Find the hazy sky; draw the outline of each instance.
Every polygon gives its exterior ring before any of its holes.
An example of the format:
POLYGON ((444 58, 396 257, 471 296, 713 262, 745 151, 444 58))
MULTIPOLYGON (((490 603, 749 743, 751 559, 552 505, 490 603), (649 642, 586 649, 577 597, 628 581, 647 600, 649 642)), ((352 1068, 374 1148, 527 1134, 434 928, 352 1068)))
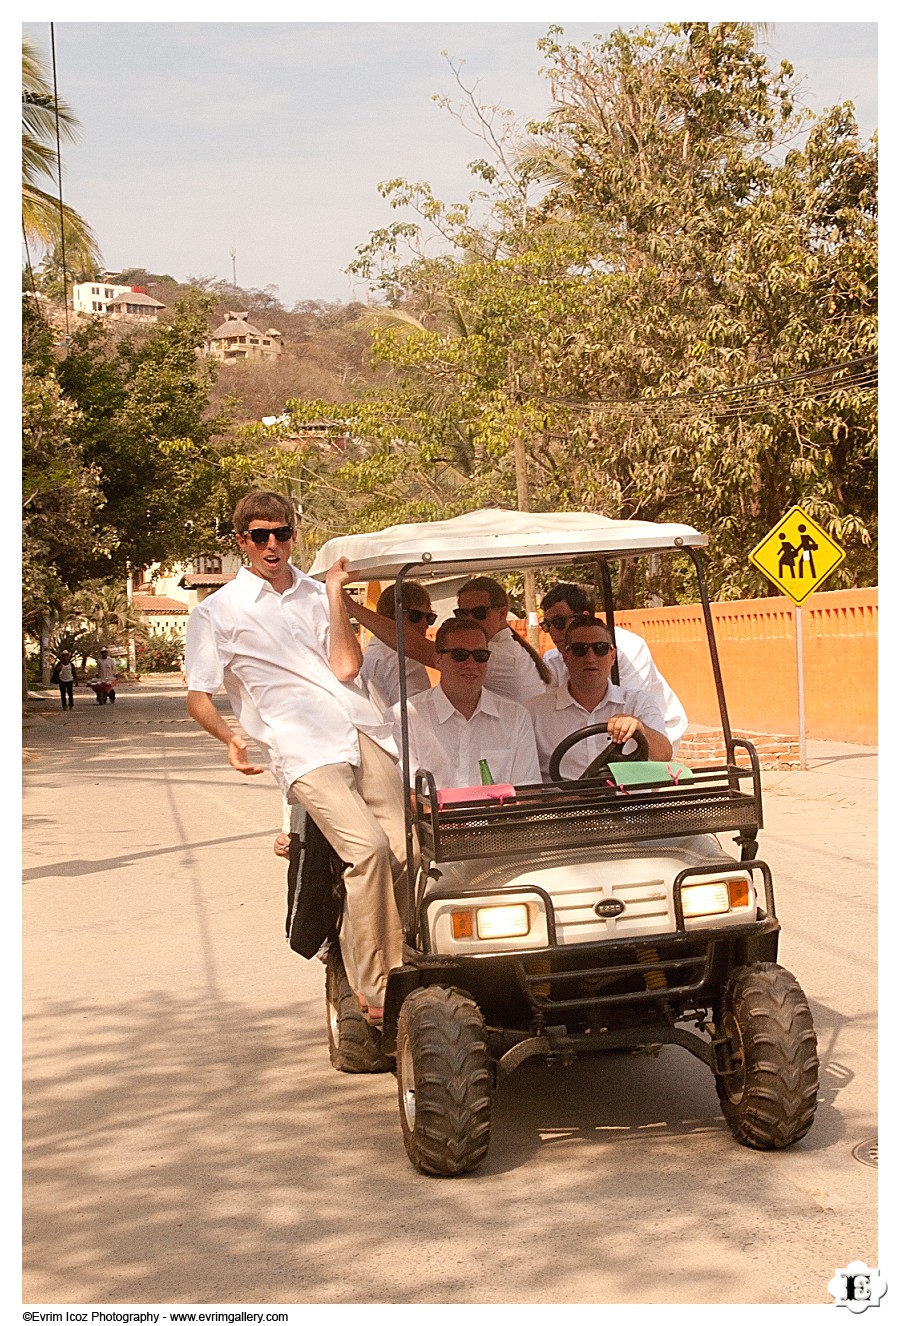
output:
MULTIPOLYGON (((384 6, 366 11, 386 18, 376 22, 55 22, 59 90, 83 124, 79 145, 64 147, 64 196, 93 226, 109 270, 138 266, 183 280, 195 275, 231 279, 234 248, 237 282, 244 287, 274 286, 286 306, 302 299, 348 300, 364 293, 343 271, 371 230, 396 217, 376 193, 379 181, 398 176, 429 181, 444 201, 463 199, 475 185, 464 166, 485 150, 431 99, 458 91, 441 50, 465 64, 465 78, 479 83, 479 99, 538 117, 549 107, 548 86, 538 73, 542 60, 534 45, 549 22, 397 22, 384 6)), ((877 127, 876 23, 776 23, 764 47, 776 62, 786 57, 805 78, 807 103, 815 110, 850 99, 866 136, 877 127)), ((566 38, 580 42, 613 24, 564 21, 566 38)), ((25 22, 23 31, 49 53, 49 22, 25 22)), ((503 13, 496 5, 459 5, 453 15, 503 13)), ((338 20, 348 7, 337 4, 316 9, 338 20)), ((637 22, 621 4, 613 10, 627 26, 637 22)), ((176 12, 196 17, 198 6, 181 6, 176 12)), ((151 12, 168 19, 171 5, 151 12)), ((578 14, 577 3, 562 12, 578 14)))

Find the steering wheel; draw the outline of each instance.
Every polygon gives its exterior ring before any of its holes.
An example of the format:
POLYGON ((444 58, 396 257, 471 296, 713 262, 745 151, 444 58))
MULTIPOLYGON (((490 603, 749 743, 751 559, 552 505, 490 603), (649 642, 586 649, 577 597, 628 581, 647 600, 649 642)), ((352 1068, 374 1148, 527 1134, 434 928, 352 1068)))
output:
MULTIPOLYGON (((644 761, 648 758, 649 750, 647 740, 639 729, 624 743, 610 742, 606 748, 587 766, 576 781, 594 780, 607 772, 610 761, 644 761), (635 749, 629 754, 624 754, 624 747, 629 741, 635 741, 635 749)), ((552 782, 560 781, 560 765, 564 756, 573 747, 593 735, 608 733, 608 724, 604 722, 582 728, 564 738, 553 751, 549 763, 549 775, 552 782)))

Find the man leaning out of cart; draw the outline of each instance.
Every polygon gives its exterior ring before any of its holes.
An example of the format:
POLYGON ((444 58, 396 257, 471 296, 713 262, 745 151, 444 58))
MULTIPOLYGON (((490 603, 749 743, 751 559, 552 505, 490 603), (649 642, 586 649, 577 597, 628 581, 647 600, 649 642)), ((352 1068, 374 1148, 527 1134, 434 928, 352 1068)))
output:
POLYGON ((576 779, 610 742, 625 743, 639 730, 648 742, 648 760, 669 760, 672 756, 672 746, 665 732, 664 717, 650 691, 639 689, 628 690, 614 684, 610 678, 616 654, 607 625, 600 618, 575 618, 567 630, 561 650, 569 679, 526 703, 534 725, 542 776, 548 779, 550 758, 556 747, 569 735, 590 725, 608 723, 608 735, 599 734, 585 739, 566 754, 560 768, 560 777, 576 779))

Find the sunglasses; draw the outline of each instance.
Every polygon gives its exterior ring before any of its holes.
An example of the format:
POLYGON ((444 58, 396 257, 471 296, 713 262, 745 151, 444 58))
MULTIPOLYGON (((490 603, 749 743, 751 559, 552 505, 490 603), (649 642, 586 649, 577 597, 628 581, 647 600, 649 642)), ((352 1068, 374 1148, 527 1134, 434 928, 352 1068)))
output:
POLYGON ((549 633, 551 628, 561 631, 565 630, 569 622, 572 621, 577 614, 573 614, 570 616, 558 616, 544 619, 540 624, 542 630, 549 633))
POLYGON ((449 654, 454 661, 461 663, 466 661, 471 657, 477 664, 486 664, 489 660, 491 652, 488 648, 468 649, 459 647, 438 651, 443 654, 449 654))
POLYGON ((454 617, 461 619, 471 618, 481 623, 485 621, 489 612, 493 610, 490 606, 477 606, 470 608, 464 608, 458 607, 454 609, 454 617))
POLYGON ((437 613, 430 611, 426 611, 415 609, 403 609, 412 624, 418 624, 424 619, 429 626, 433 625, 437 619, 437 613))
POLYGON ((612 647, 610 643, 606 641, 593 641, 589 642, 581 641, 571 643, 567 647, 567 652, 572 653, 575 657, 582 658, 586 656, 589 650, 599 657, 604 657, 611 651, 612 647))
POLYGON ((261 547, 267 545, 271 534, 275 537, 276 541, 281 543, 290 541, 294 533, 294 526, 285 525, 268 529, 253 529, 245 531, 245 535, 256 545, 261 547))

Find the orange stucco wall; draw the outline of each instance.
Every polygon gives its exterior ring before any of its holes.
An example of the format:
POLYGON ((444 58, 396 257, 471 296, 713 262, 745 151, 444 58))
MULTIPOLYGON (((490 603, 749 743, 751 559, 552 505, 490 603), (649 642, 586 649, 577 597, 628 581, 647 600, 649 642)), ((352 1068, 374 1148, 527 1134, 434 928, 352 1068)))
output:
MULTIPOLYGON (((878 589, 818 591, 802 606, 806 733, 809 738, 877 746, 877 645, 878 589)), ((713 604, 712 610, 731 726, 736 730, 798 735, 796 651, 793 603, 784 596, 713 604)), ((645 637, 657 665, 681 699, 691 724, 719 726, 719 715, 700 604, 618 613, 617 623, 645 637)), ((370 584, 366 601, 373 609, 381 586, 370 584)), ((542 631, 539 642, 544 650, 553 643, 542 631)), ((525 635, 527 627, 523 621, 516 626, 525 635)))
MULTIPOLYGON (((806 731, 807 737, 877 746, 877 588, 815 593, 802 607, 806 731)), ((793 603, 782 597, 714 604, 712 610, 730 720, 734 729, 798 734, 796 653, 793 603)), ((624 611, 615 620, 644 637, 658 666, 680 698, 692 723, 718 725, 719 718, 700 605, 624 611)))

